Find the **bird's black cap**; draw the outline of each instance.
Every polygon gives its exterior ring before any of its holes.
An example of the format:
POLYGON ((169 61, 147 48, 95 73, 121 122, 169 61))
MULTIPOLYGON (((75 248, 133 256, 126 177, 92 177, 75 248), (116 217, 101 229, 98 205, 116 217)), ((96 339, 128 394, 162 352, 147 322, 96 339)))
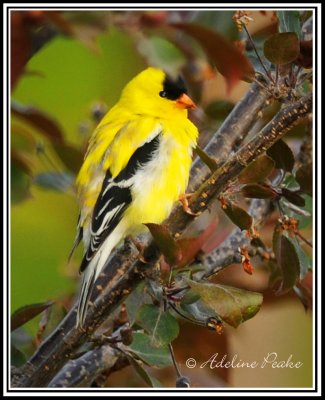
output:
POLYGON ((161 97, 164 97, 170 100, 177 100, 182 94, 187 93, 187 90, 185 84, 183 80, 180 76, 176 79, 171 78, 168 74, 166 77, 163 83, 163 91, 159 93, 161 97))

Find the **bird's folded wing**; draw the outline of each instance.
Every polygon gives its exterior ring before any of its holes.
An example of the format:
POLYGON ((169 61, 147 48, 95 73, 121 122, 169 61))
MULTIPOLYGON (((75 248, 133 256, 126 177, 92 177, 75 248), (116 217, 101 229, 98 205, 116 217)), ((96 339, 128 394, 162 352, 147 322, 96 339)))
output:
POLYGON ((99 248, 116 227, 121 220, 125 211, 132 201, 132 197, 131 190, 137 171, 142 168, 154 157, 159 145, 161 135, 159 131, 148 141, 143 143, 133 154, 130 158, 125 168, 113 179, 110 169, 107 170, 105 178, 92 215, 91 232, 90 244, 85 254, 80 268, 80 272, 84 271, 87 266, 99 248))

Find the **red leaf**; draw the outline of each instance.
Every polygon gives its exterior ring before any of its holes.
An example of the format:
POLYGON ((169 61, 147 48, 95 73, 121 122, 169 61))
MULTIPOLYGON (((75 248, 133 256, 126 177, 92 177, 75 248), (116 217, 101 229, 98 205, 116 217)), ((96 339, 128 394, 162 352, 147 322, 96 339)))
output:
POLYGON ((219 72, 225 77, 227 84, 227 91, 229 93, 239 80, 250 78, 254 76, 254 68, 249 60, 237 47, 226 38, 217 32, 197 24, 181 23, 175 23, 170 25, 182 30, 197 40, 205 51, 208 56, 214 63, 219 72))
POLYGON ((33 304, 24 306, 15 311, 11 317, 11 331, 15 330, 16 329, 30 320, 45 310, 49 307, 55 303, 52 301, 48 301, 48 302, 33 304))
POLYGON ((295 163, 295 159, 293 153, 291 149, 284 140, 280 139, 277 141, 266 151, 267 155, 273 159, 275 163, 275 168, 282 169, 288 172, 291 172, 293 168, 295 163))
POLYGON ((253 184, 248 184, 244 186, 241 190, 241 194, 245 197, 249 198, 268 199, 273 199, 278 195, 276 191, 272 188, 270 186, 259 184, 251 183, 253 184))
POLYGON ((181 257, 177 264, 179 267, 183 267, 191 262, 202 248, 203 244, 205 244, 207 240, 211 236, 213 232, 215 232, 217 226, 217 222, 213 220, 213 222, 209 224, 207 228, 197 237, 189 238, 185 238, 177 240, 177 244, 181 250, 181 257))
POLYGON ((31 162, 28 156, 28 154, 21 150, 15 149, 11 149, 11 163, 15 165, 25 172, 27 175, 31 176, 32 174, 32 167, 31 162))
POLYGON ((160 250, 165 257, 167 262, 172 266, 178 263, 181 258, 181 252, 176 242, 173 238, 167 227, 168 226, 151 223, 145 224, 148 228, 160 250))
POLYGON ((12 103, 11 109, 14 115, 16 115, 26 121, 35 128, 37 129, 45 136, 54 143, 63 143, 63 134, 61 129, 53 119, 41 111, 32 107, 25 106, 17 103, 12 103))
POLYGON ((300 41, 300 52, 297 58, 294 62, 295 64, 307 69, 312 68, 313 50, 312 40, 308 40, 304 41, 300 41))
POLYGON ((31 40, 28 28, 24 20, 24 12, 18 11, 11 11, 11 33, 10 37, 11 55, 11 88, 13 89, 20 76, 23 72, 26 64, 28 60, 31 48, 31 40))
POLYGON ((67 35, 72 35, 72 30, 68 22, 61 16, 60 12, 40 10, 17 11, 11 10, 10 16, 11 20, 10 38, 11 64, 11 90, 13 90, 21 74, 25 72, 25 67, 28 61, 35 51, 39 50, 52 36, 45 36, 39 28, 44 25, 54 24, 58 30, 67 35), (38 46, 34 46, 36 42, 38 46))
POLYGON ((307 163, 309 164, 304 164, 297 170, 296 175, 296 179, 300 186, 300 188, 303 192, 308 194, 308 195, 312 196, 313 190, 313 169, 311 163, 307 163))
POLYGON ((266 40, 264 44, 264 54, 267 59, 273 64, 282 65, 287 64, 296 60, 300 52, 299 41, 297 34, 293 32, 284 32, 282 33, 277 33, 273 35, 266 40))
POLYGON ((272 158, 271 158, 265 154, 263 154, 245 168, 238 176, 238 180, 242 183, 254 183, 261 182, 269 176, 272 171, 274 167, 275 163, 272 158))
POLYGON ((273 235, 273 249, 277 263, 282 275, 282 281, 280 286, 277 291, 277 294, 282 294, 288 292, 297 282, 299 278, 300 270, 300 266, 299 257, 295 248, 293 244, 288 237, 285 236, 282 231, 276 228, 273 235))
POLYGON ((301 292, 299 297, 300 297, 301 302, 302 301, 305 308, 306 309, 312 309, 313 297, 313 287, 312 289, 313 283, 313 275, 311 271, 309 271, 302 280, 301 280, 297 283, 297 287, 299 288, 301 292))
POLYGON ((222 208, 222 209, 233 223, 238 226, 241 230, 246 230, 250 229, 253 221, 252 217, 243 209, 239 207, 235 204, 228 202, 222 208))

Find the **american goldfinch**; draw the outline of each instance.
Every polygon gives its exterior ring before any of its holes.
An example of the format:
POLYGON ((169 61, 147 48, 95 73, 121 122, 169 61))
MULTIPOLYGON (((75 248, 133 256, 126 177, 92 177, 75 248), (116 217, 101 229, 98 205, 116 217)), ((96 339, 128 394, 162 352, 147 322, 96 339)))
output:
POLYGON ((185 191, 188 181, 193 149, 196 145, 198 130, 188 118, 187 109, 196 107, 186 92, 182 78, 173 79, 160 69, 150 67, 140 73, 126 85, 117 104, 111 108, 101 121, 91 137, 85 157, 76 182, 80 211, 75 242, 72 253, 82 239, 84 246, 84 254, 80 269, 83 276, 77 314, 77 326, 83 326, 86 314, 87 306, 93 285, 106 263, 111 252, 122 239, 129 235, 136 235, 146 229, 145 223, 160 223, 169 215, 174 204, 185 191))

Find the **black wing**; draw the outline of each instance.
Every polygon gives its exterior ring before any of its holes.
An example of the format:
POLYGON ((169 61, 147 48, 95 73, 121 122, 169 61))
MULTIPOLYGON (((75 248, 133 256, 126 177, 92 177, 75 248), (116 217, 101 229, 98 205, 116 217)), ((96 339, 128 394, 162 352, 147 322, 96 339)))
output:
POLYGON ((131 178, 135 175, 137 171, 150 161, 153 157, 156 149, 158 148, 161 135, 159 133, 153 139, 137 149, 132 156, 125 168, 121 171, 119 175, 113 179, 109 169, 107 172, 101 190, 94 208, 91 227, 92 233, 90 243, 82 261, 79 272, 83 272, 98 249, 115 228, 121 220, 125 211, 131 202, 132 198, 131 190, 133 182, 131 178))

